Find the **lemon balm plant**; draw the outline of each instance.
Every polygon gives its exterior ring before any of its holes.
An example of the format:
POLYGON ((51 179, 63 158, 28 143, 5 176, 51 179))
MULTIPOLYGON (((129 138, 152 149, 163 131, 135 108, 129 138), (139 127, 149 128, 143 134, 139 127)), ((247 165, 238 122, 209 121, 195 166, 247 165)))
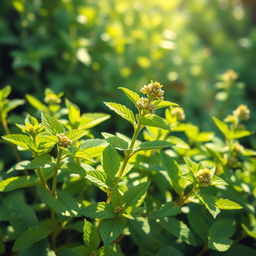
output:
MULTIPOLYGON (((245 251, 252 256, 255 250, 250 244, 256 236, 256 224, 254 202, 256 193, 255 186, 255 151, 243 146, 239 140, 252 134, 244 125, 251 114, 247 106, 241 105, 223 121, 213 116, 213 121, 223 136, 219 137, 213 132, 201 132, 199 128, 185 121, 186 116, 183 109, 175 103, 165 100, 163 87, 160 83, 152 81, 140 89, 141 95, 124 87, 119 88, 133 104, 133 110, 117 102, 105 102, 106 106, 131 124, 132 134, 126 135, 119 132, 114 133, 102 132, 102 138, 94 138, 92 128, 109 118, 109 114, 97 113, 81 114, 79 107, 65 98, 65 108, 61 103, 63 94, 56 94, 47 88, 43 103, 31 95, 25 96, 30 104, 41 113, 40 120, 28 113, 23 124, 16 124, 22 133, 9 133, 1 137, 7 142, 15 145, 23 157, 30 160, 19 161, 1 176, 0 187, 1 194, 0 233, 0 248, 3 253, 13 252, 18 255, 168 255, 217 255, 221 252, 225 255, 245 251), (160 115, 164 110, 164 118, 160 115)), ((1 90, 2 99, 7 100, 9 86, 1 90)))

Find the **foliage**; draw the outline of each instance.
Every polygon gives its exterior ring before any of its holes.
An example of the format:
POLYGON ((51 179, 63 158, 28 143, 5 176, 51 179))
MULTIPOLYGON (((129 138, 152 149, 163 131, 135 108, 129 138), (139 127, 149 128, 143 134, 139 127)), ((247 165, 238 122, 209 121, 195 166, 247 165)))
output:
POLYGON ((0 211, 1 238, 0 249, 2 253, 9 253, 10 249, 19 255, 101 255, 202 255, 206 252, 213 256, 220 252, 230 256, 234 251, 247 250, 252 256, 256 249, 247 246, 256 236, 255 208, 254 204, 256 195, 255 162, 256 151, 241 145, 241 139, 252 134, 244 125, 250 116, 250 111, 246 105, 240 105, 228 116, 223 120, 213 117, 213 122, 222 134, 220 136, 213 132, 201 132, 198 127, 185 121, 185 111, 177 104, 164 99, 163 87, 160 83, 152 81, 140 90, 143 96, 127 88, 119 88, 132 103, 132 107, 114 102, 105 102, 106 106, 121 118, 127 121, 133 129, 133 134, 109 133, 103 131, 100 139, 93 136, 92 128, 109 118, 109 114, 99 113, 81 113, 79 107, 66 98, 64 107, 61 103, 62 94, 55 94, 52 90, 46 89, 46 105, 30 94, 26 96, 27 101, 42 114, 40 120, 28 114, 23 123, 16 124, 21 132, 10 133, 7 120, 11 102, 18 102, 7 98, 10 92, 9 85, 0 91, 1 101, 0 115, 6 132, 2 137, 17 158, 17 163, 5 172, 1 172, 0 188, 1 194, 0 211), (165 109, 163 117, 159 109, 165 109))

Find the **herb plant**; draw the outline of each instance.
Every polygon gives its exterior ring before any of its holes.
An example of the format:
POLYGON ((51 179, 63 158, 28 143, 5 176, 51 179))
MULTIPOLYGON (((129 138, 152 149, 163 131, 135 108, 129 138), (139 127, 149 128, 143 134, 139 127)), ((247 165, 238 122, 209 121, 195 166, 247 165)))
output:
POLYGON ((256 151, 242 145, 240 140, 253 133, 246 129, 245 122, 250 118, 250 111, 246 105, 241 105, 223 120, 213 117, 213 122, 220 131, 220 136, 213 131, 204 133, 196 126, 185 121, 186 117, 183 109, 177 104, 164 99, 164 90, 160 83, 152 81, 139 90, 144 96, 124 87, 119 88, 127 97, 133 105, 133 110, 122 104, 114 102, 104 102, 108 108, 130 123, 133 133, 129 134, 102 132, 102 138, 94 138, 92 128, 109 118, 109 114, 99 113, 88 113, 82 114, 78 106, 66 98, 64 108, 62 102, 63 93, 55 94, 51 89, 46 89, 44 103, 31 95, 26 95, 26 99, 36 110, 35 115, 27 114, 23 122, 15 125, 21 132, 11 133, 8 127, 8 113, 14 108, 24 103, 24 100, 9 100, 10 86, 4 87, 0 92, 0 111, 1 123, 6 133, 1 138, 11 146, 17 160, 16 164, 1 174, 0 189, 1 208, 0 215, 0 252, 15 255, 81 256, 112 255, 220 255, 242 255, 243 251, 248 255, 255 255, 255 249, 248 246, 256 237, 255 200, 256 193, 255 160, 256 151))

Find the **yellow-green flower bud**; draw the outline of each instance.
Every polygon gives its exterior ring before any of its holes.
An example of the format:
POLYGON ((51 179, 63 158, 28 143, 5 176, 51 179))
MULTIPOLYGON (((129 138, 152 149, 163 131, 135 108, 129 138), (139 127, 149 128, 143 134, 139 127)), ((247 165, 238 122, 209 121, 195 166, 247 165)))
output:
POLYGON ((180 121, 185 119, 185 114, 183 108, 179 107, 175 107, 171 110, 171 114, 176 117, 177 120, 180 121))
POLYGON ((155 106, 153 104, 149 103, 149 99, 145 98, 143 98, 143 97, 139 99, 136 103, 136 105, 138 109, 146 112, 147 113, 153 114, 152 113, 154 112, 155 108, 155 106))
POLYGON ((61 102, 61 98, 57 96, 59 95, 54 94, 50 94, 46 95, 44 99, 45 103, 50 104, 60 104, 61 102))
POLYGON ((201 186, 205 187, 210 185, 211 183, 212 175, 212 171, 210 169, 204 168, 205 169, 201 169, 197 172, 196 177, 201 186))
POLYGON ((67 148, 72 144, 72 140, 71 140, 63 133, 61 133, 57 135, 59 143, 58 143, 60 147, 67 148))
POLYGON ((116 206, 114 210, 114 211, 116 214, 124 212, 123 211, 123 207, 121 206, 116 206))
POLYGON ((159 83, 160 82, 156 82, 150 81, 152 82, 147 85, 144 85, 142 89, 139 91, 141 92, 146 95, 147 95, 150 100, 163 100, 164 90, 160 89, 164 86, 159 83))
POLYGON ((248 120, 250 116, 250 111, 248 107, 246 106, 248 105, 245 105, 241 104, 243 105, 238 106, 236 110, 233 111, 233 115, 237 117, 240 120, 248 120))
POLYGON ((235 71, 231 70, 227 70, 222 76, 222 80, 226 82, 231 82, 235 81, 238 77, 237 73, 235 71))

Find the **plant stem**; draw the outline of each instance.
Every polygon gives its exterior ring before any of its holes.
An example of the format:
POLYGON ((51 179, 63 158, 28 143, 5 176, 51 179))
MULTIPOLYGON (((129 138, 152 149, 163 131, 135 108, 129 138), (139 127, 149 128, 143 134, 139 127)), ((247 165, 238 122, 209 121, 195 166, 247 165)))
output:
POLYGON ((181 206, 186 203, 187 203, 186 201, 188 200, 190 196, 198 191, 199 186, 197 184, 186 196, 182 196, 178 202, 177 201, 177 205, 181 206))
POLYGON ((61 164, 61 159, 62 151, 59 147, 58 149, 58 153, 57 156, 56 163, 53 175, 52 184, 52 194, 55 198, 56 194, 57 178, 57 174, 60 166, 61 164))

